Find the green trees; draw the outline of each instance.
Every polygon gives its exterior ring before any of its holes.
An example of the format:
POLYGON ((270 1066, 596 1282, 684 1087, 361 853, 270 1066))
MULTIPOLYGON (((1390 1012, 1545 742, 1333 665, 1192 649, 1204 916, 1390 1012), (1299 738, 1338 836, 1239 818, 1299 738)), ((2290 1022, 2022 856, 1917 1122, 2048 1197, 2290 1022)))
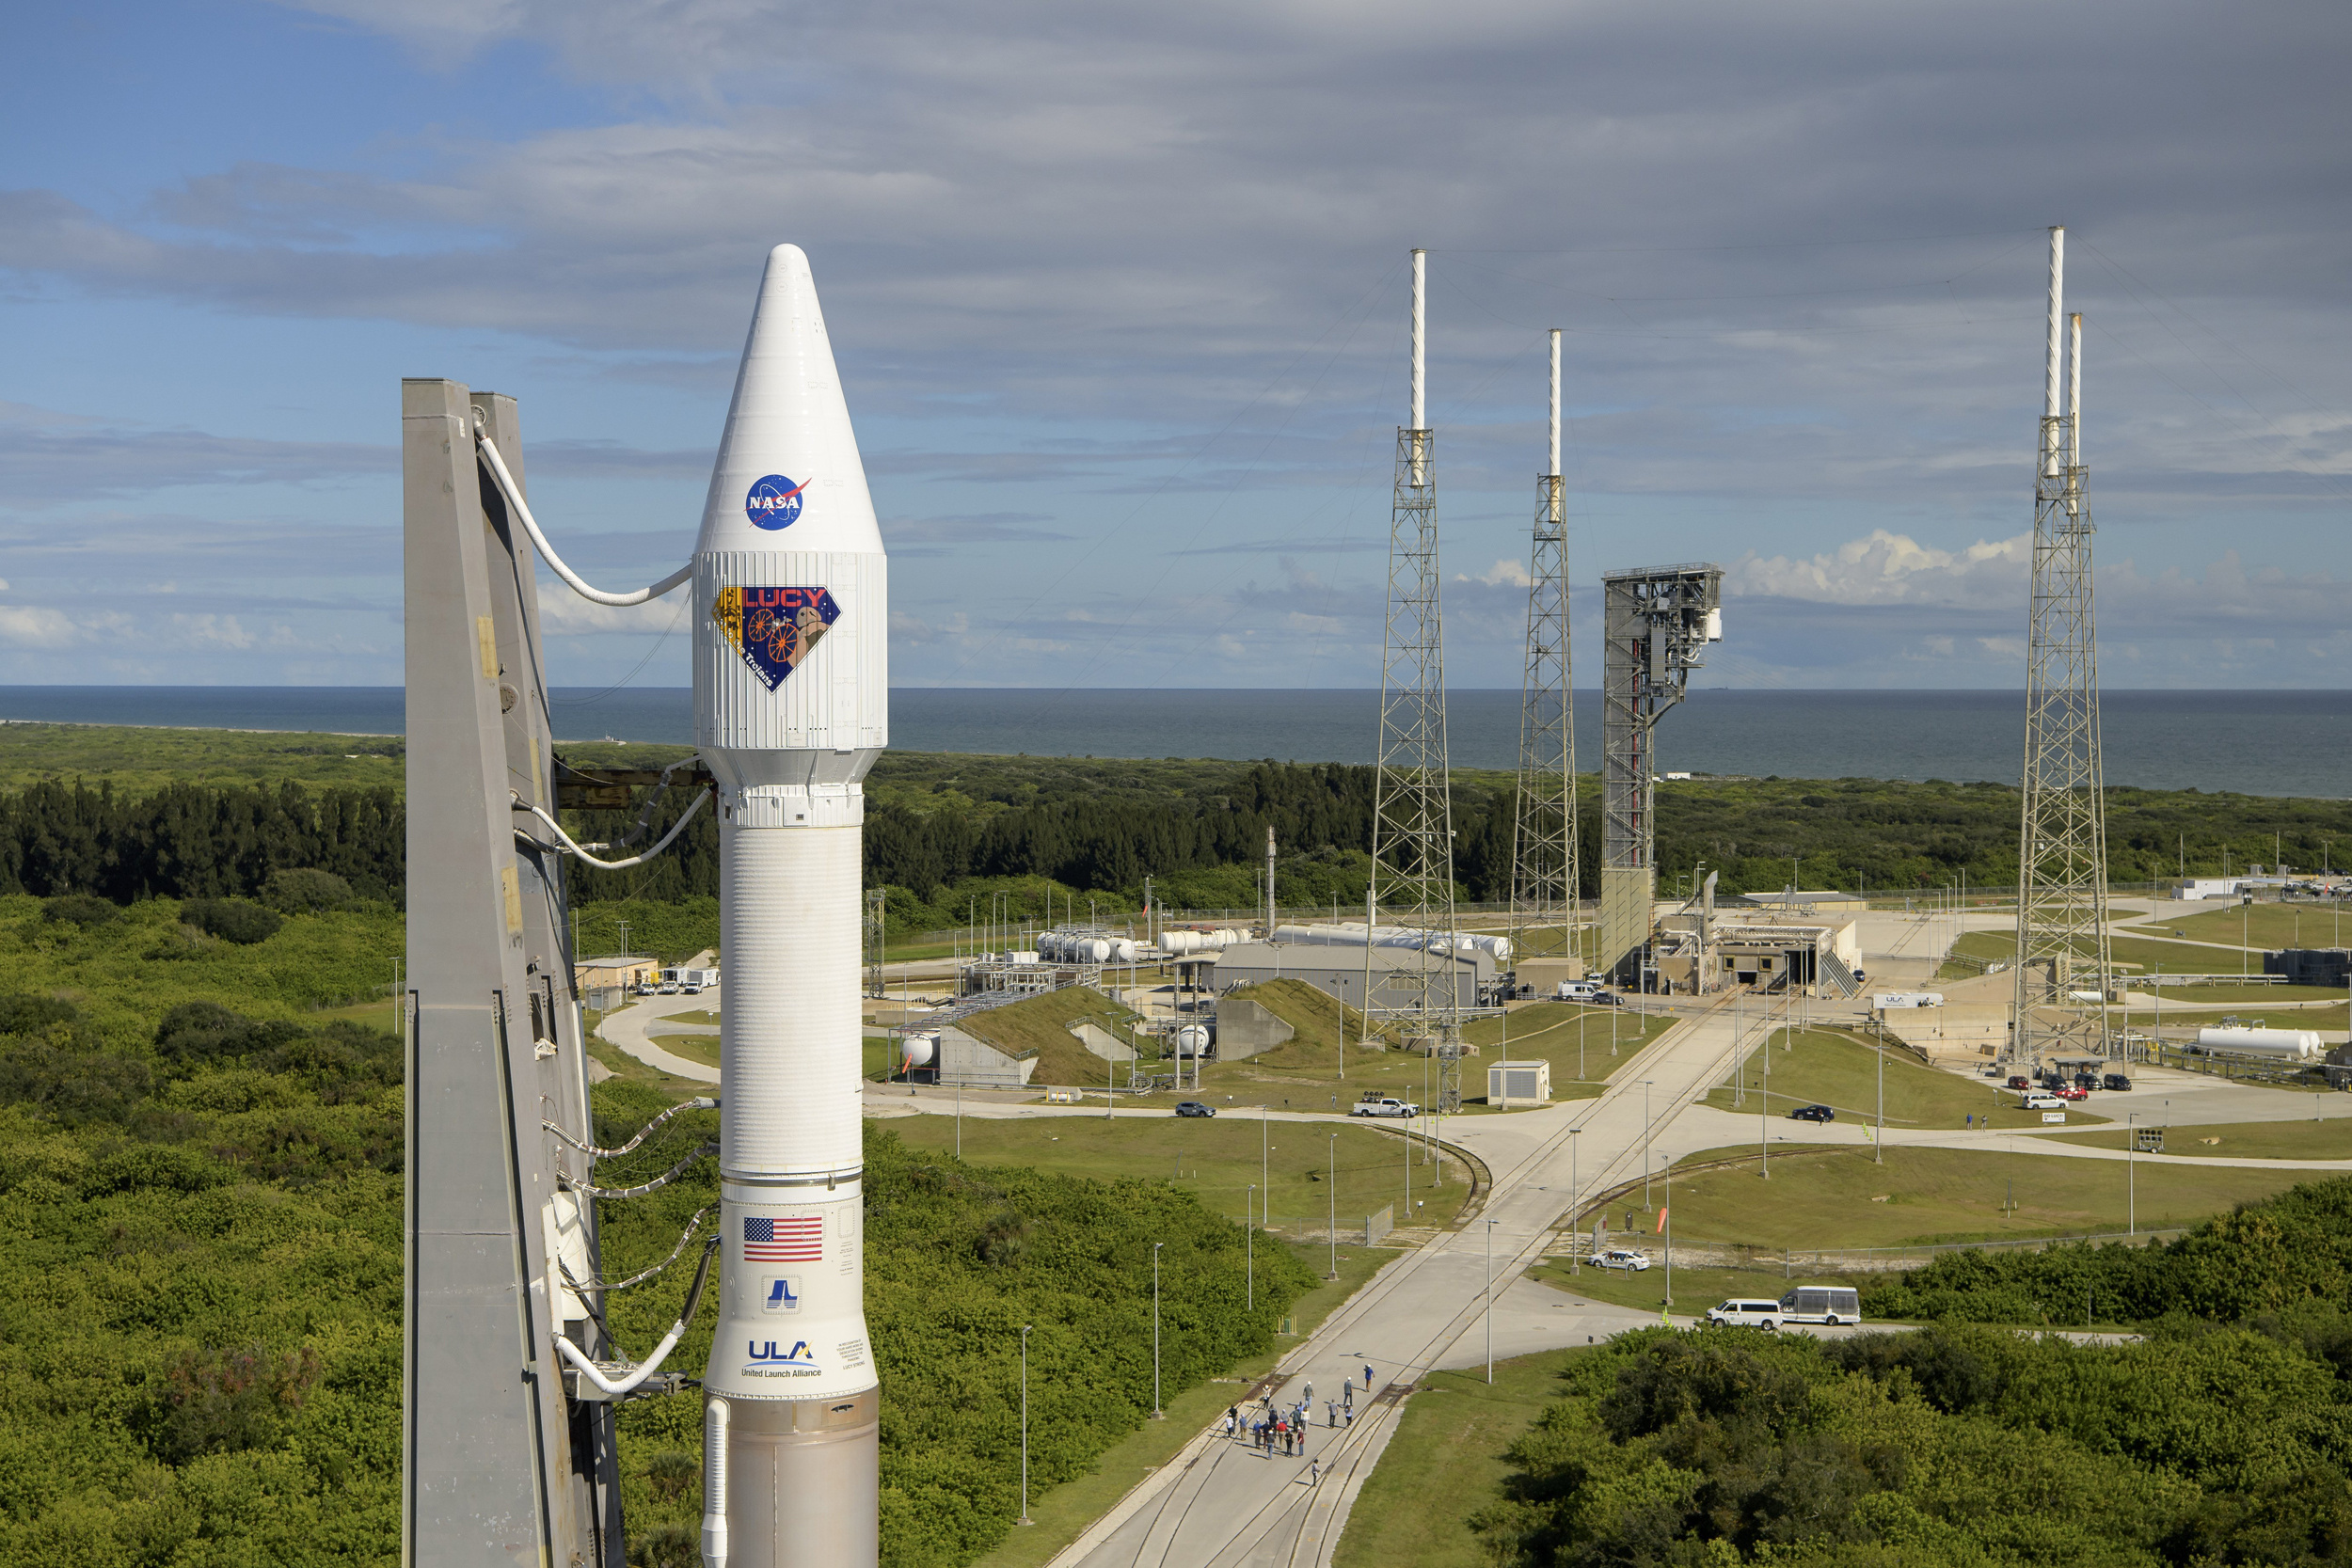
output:
POLYGON ((2328 1366, 2259 1335, 2232 1330, 2096 1348, 1974 1327, 1937 1326, 1914 1335, 1869 1335, 1831 1342, 1746 1329, 1646 1330, 1622 1337, 1570 1368, 1562 1399, 1508 1455, 1513 1470, 1501 1498, 1473 1520, 1502 1562, 1649 1565, 1760 1562, 1808 1565, 2334 1563, 2352 1561, 2352 1506, 2343 1478, 2352 1449, 2352 1393, 2328 1366))

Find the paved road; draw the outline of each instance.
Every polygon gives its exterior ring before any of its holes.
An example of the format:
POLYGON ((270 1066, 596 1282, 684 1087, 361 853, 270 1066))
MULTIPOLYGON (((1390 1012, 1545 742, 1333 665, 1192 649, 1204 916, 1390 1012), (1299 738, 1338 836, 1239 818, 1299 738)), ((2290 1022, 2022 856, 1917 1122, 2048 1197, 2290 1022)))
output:
MULTIPOLYGON (((1721 1007, 1687 1020, 1645 1049, 1599 1098, 1519 1116, 1462 1118, 1448 1134, 1486 1160, 1495 1181, 1476 1221, 1393 1261, 1283 1359, 1265 1392, 1279 1405, 1300 1398, 1311 1383, 1326 1396, 1353 1377, 1364 1408, 1357 1422, 1295 1460, 1269 1459, 1204 1433, 1055 1560, 1089 1568, 1233 1568, 1328 1562, 1350 1498, 1384 1444, 1398 1397, 1425 1370, 1484 1356, 1482 1306, 1486 1279, 1515 1280, 1544 1253, 1570 1202, 1571 1145, 1579 1186, 1588 1190, 1641 1168, 1653 1129, 1720 1079, 1733 1046, 1730 1015, 1721 1007)), ((1542 1331, 1524 1320, 1548 1320, 1551 1309, 1514 1307, 1514 1340, 1522 1348, 1570 1343, 1645 1318, 1613 1308, 1559 1309, 1557 1331, 1542 1331)))
POLYGON ((674 1054, 654 1044, 649 1036, 656 1030, 664 1035, 719 1035, 717 1025, 665 1022, 665 1015, 698 1009, 719 1011, 723 992, 720 987, 709 987, 693 998, 676 995, 642 998, 606 1015, 596 1030, 599 1037, 621 1051, 655 1068, 679 1077, 708 1084, 720 1083, 718 1069, 674 1054))

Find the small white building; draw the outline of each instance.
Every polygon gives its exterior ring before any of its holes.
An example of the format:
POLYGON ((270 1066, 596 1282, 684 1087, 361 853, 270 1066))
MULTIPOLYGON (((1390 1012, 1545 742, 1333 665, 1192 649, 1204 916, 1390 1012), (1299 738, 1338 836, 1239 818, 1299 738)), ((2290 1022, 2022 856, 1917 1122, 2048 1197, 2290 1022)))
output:
POLYGON ((1487 1101, 1490 1106, 1507 1106, 1514 1103, 1532 1104, 1549 1103, 1551 1097, 1550 1064, 1546 1060, 1506 1061, 1489 1064, 1487 1069, 1487 1101))

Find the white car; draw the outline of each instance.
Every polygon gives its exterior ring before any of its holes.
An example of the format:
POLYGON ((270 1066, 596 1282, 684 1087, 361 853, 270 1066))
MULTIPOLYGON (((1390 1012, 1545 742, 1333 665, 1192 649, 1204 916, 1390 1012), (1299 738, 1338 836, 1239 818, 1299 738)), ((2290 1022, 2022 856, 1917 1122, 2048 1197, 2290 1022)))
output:
POLYGON ((1412 1117, 1420 1112, 1418 1105, 1390 1097, 1358 1103, 1351 1110, 1350 1116, 1371 1117, 1412 1117))
POLYGON ((2032 1110, 2063 1110, 2066 1102, 2054 1094, 2044 1090, 2026 1092, 2021 1099, 2021 1108, 2032 1110))
POLYGON ((1707 1320, 1712 1323, 1760 1327, 1769 1330, 1776 1330, 1783 1313, 1780 1301, 1767 1299, 1731 1298, 1706 1312, 1707 1320))
POLYGON ((1588 1265, 1599 1268, 1623 1270, 1629 1272, 1644 1272, 1651 1267, 1650 1261, 1644 1253, 1631 1249, 1616 1248, 1595 1253, 1587 1259, 1588 1265))

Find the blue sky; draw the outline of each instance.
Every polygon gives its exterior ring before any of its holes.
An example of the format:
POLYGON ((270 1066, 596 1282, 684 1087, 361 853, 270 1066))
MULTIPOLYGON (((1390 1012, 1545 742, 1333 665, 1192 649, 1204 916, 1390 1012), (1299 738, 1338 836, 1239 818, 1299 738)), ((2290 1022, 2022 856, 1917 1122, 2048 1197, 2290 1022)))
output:
MULTIPOLYGON (((1565 329, 1572 573, 1705 558, 1727 566, 1728 636, 1707 678, 1732 687, 2019 685, 2046 223, 2071 226, 2070 305, 2087 312, 2085 447, 2093 478, 2104 677, 2112 686, 2344 686, 2344 527, 2352 498, 2344 53, 2352 20, 2336 5, 1635 6, 1326 4, 874 5, 324 2, 177 4, 12 16, 0 104, 0 683, 394 683, 400 667, 396 379, 440 374, 519 396, 535 506, 578 564, 618 587, 665 573, 690 546, 764 250, 790 239, 811 253, 893 557, 895 678, 907 685, 1363 687, 1376 683, 1392 430, 1404 418, 1406 249, 1427 245, 1450 677, 1464 687, 1517 683, 1527 529, 1543 453, 1544 328, 1565 329)), ((605 612, 550 594, 556 669, 577 684, 683 682, 688 637, 675 602, 605 612)), ((1579 684, 1597 673, 1594 595, 1579 588, 1579 684)))

